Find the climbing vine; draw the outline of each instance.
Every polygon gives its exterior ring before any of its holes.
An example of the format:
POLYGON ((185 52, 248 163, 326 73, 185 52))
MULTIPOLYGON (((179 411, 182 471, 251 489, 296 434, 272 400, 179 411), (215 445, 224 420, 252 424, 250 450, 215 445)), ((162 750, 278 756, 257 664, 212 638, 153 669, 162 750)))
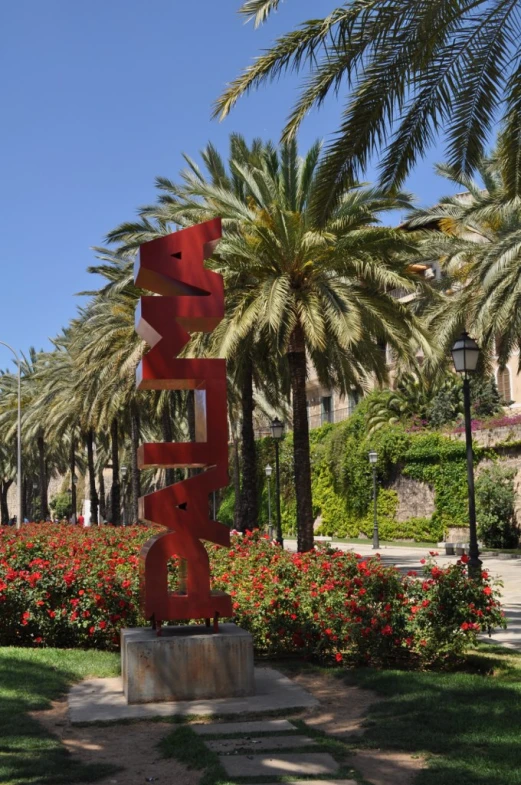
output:
MULTIPOLYGON (((375 449, 378 455, 376 469, 379 488, 377 513, 381 538, 441 541, 448 527, 467 525, 467 497, 465 444, 438 432, 408 432, 402 424, 385 425, 369 436, 366 424, 366 405, 363 400, 349 420, 312 430, 310 434, 314 514, 319 534, 345 537, 372 536, 373 521, 372 498, 372 469, 368 459, 369 449, 375 449), (435 508, 433 515, 401 521, 397 520, 398 496, 392 485, 400 475, 428 484, 434 490, 435 508)), ((284 535, 295 534, 296 507, 293 476, 293 437, 289 433, 280 444, 281 498, 281 517, 284 535)), ((271 482, 272 524, 276 519, 275 494, 275 455, 273 439, 268 438, 258 441, 258 483, 261 525, 268 524, 268 495, 265 468, 269 463, 273 468, 271 482)), ((224 497, 219 513, 220 520, 233 525, 233 489, 229 488, 224 497)), ((476 463, 491 453, 478 447, 475 451, 476 463)))

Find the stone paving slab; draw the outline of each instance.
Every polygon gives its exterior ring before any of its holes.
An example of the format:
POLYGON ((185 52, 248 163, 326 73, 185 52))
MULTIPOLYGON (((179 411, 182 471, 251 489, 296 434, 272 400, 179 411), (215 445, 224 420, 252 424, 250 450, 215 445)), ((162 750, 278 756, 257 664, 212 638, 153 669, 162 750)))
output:
POLYGON ((232 777, 251 777, 272 775, 277 776, 298 776, 305 777, 321 775, 333 775, 338 769, 338 764, 329 753, 288 753, 273 756, 263 755, 241 755, 219 756, 219 760, 228 775, 232 777))
POLYGON ((295 726, 287 720, 281 719, 245 722, 216 723, 198 724, 191 724, 189 727, 198 735, 225 735, 239 733, 249 734, 288 731, 295 731, 295 726))
POLYGON ((230 754, 239 749, 255 753, 268 750, 276 750, 306 747, 315 744, 311 738, 301 735, 287 735, 276 737, 261 737, 256 739, 248 737, 236 739, 205 741, 206 746, 214 752, 221 754, 230 753, 230 754))
POLYGON ((308 692, 274 669, 263 667, 255 669, 255 695, 241 698, 203 700, 140 704, 127 704, 124 696, 121 678, 92 679, 86 680, 72 687, 67 697, 71 723, 85 723, 103 721, 117 721, 125 719, 143 719, 164 716, 243 714, 317 706, 319 701, 308 692))

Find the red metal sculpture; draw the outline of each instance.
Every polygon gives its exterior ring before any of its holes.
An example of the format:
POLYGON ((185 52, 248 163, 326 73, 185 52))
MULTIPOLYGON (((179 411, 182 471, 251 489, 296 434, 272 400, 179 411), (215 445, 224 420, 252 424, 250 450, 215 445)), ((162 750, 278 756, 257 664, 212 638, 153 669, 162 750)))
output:
POLYGON ((209 518, 209 494, 228 484, 228 444, 225 361, 218 359, 186 359, 177 357, 194 331, 211 332, 224 316, 224 298, 222 276, 204 267, 204 260, 210 256, 221 237, 221 220, 216 219, 152 241, 142 245, 136 267, 135 282, 137 286, 155 292, 161 296, 143 296, 136 312, 136 331, 152 348, 143 358, 137 380, 138 389, 195 390, 196 442, 144 444, 138 450, 138 464, 141 469, 152 467, 188 467, 205 469, 198 474, 140 499, 139 518, 164 525, 169 531, 153 536, 142 548, 140 569, 142 610, 158 631, 164 620, 213 618, 216 627, 219 616, 232 616, 231 599, 225 593, 211 591, 209 560, 201 539, 225 546, 231 544, 228 527, 209 518), (183 583, 176 592, 169 592, 167 582, 168 562, 174 554, 180 558, 183 583))

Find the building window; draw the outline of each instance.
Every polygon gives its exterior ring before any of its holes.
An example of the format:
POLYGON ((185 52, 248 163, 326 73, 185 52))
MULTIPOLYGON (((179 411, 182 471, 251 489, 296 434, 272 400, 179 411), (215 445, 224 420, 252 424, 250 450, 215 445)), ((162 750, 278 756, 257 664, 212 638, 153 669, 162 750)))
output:
POLYGON ((502 400, 505 404, 510 404, 512 400, 511 395, 510 374, 509 367, 504 367, 506 368, 498 369, 497 378, 497 385, 500 396, 502 400))
POLYGON ((352 414, 359 401, 359 395, 357 391, 353 391, 348 394, 348 415, 352 414))
POLYGON ((321 423, 323 424, 332 422, 332 396, 323 396, 321 399, 321 423))

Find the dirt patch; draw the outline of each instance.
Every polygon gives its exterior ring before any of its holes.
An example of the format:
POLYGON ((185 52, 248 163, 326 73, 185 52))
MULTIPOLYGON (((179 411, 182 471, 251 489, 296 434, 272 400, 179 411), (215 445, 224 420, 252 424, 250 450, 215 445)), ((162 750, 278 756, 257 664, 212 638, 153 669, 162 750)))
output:
MULTIPOLYGON (((371 704, 383 700, 376 693, 346 684, 332 675, 316 673, 303 673, 290 678, 310 692, 320 701, 320 705, 307 712, 303 718, 307 725, 323 731, 329 735, 343 740, 361 735, 364 731, 364 720, 371 704)), ((425 765, 424 759, 404 753, 375 750, 356 750, 349 762, 371 785, 413 785, 418 773, 425 765)))
POLYGON ((96 785, 142 785, 147 782, 155 782, 159 785, 198 785, 201 773, 191 771, 173 759, 163 759, 156 748, 160 740, 173 730, 173 725, 163 722, 139 722, 121 725, 76 727, 71 725, 68 719, 67 700, 53 702, 51 710, 40 712, 34 712, 30 715, 43 724, 47 730, 57 736, 70 752, 84 763, 107 763, 120 767, 120 771, 96 781, 96 785))
POLYGON ((325 732, 337 738, 341 738, 364 733, 363 721, 371 704, 378 700, 376 694, 368 690, 363 690, 355 686, 346 685, 340 679, 323 674, 303 673, 295 676, 291 675, 292 680, 311 693, 320 701, 320 705, 310 710, 303 718, 309 726, 325 732))
POLYGON ((421 758, 411 756, 405 753, 391 752, 376 750, 360 750, 352 760, 352 764, 366 780, 374 785, 412 785, 418 772, 425 766, 421 758))

